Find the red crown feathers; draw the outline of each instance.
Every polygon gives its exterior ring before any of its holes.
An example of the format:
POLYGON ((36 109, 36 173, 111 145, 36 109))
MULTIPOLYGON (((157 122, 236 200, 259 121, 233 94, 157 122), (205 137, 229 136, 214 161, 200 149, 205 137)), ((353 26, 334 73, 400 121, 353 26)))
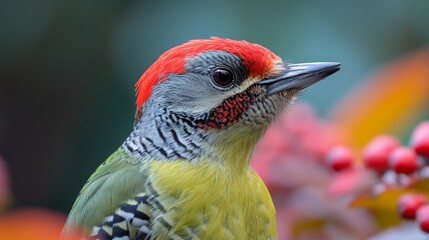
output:
POLYGON ((153 86, 167 78, 169 73, 180 74, 185 72, 186 58, 192 57, 203 52, 213 50, 222 50, 236 55, 241 58, 244 64, 247 68, 249 72, 249 77, 262 77, 268 75, 280 58, 269 50, 262 46, 257 44, 250 43, 246 41, 240 41, 215 37, 208 39, 204 39, 192 40, 169 50, 162 54, 147 70, 140 78, 136 84, 136 94, 137 96, 136 105, 139 112, 143 104, 149 98, 153 86))

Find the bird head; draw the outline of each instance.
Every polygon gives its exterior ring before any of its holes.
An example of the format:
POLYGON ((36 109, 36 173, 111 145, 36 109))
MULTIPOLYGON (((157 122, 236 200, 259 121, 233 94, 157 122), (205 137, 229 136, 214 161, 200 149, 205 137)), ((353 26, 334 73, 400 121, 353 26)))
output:
POLYGON ((341 64, 328 62, 295 64, 283 62, 281 58, 262 46, 244 41, 239 41, 214 37, 209 39, 199 40, 192 40, 169 50, 163 54, 149 67, 136 84, 137 102, 137 109, 135 129, 139 129, 143 135, 145 128, 150 130, 153 125, 157 130, 161 129, 161 133, 153 133, 164 139, 164 144, 160 143, 154 147, 171 144, 168 139, 173 138, 184 145, 202 141, 208 143, 200 146, 199 154, 209 154, 215 152, 240 152, 239 149, 243 149, 243 156, 234 156, 249 158, 254 146, 271 122, 288 107, 300 91, 339 70, 341 64), (153 123, 154 119, 158 119, 159 123, 153 123), (191 139, 199 135, 199 140, 191 139))

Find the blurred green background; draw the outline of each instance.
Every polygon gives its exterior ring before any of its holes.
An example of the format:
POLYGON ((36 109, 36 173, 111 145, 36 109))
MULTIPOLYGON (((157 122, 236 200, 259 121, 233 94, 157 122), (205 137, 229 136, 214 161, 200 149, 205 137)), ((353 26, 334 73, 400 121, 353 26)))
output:
POLYGON ((258 43, 270 49, 286 60, 294 62, 317 61, 337 61, 342 63, 342 70, 322 83, 310 88, 300 98, 309 102, 323 115, 353 87, 382 65, 408 52, 420 49, 429 43, 429 1, 382 0, 378 1, 207 1, 143 1, 93 0, 57 1, 51 0, 19 1, 3 1, 0 10, 0 154, 6 161, 10 169, 14 207, 29 206, 41 206, 67 212, 85 181, 100 163, 121 144, 132 128, 134 112, 134 83, 151 63, 164 51, 190 39, 217 36, 246 40, 258 43))

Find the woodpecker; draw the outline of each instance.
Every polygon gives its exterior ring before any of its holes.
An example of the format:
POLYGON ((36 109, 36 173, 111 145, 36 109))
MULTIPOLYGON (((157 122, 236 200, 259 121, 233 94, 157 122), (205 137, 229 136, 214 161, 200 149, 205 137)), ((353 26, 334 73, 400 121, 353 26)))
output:
POLYGON ((273 120, 289 107, 300 91, 339 70, 341 64, 333 62, 324 62, 293 64, 285 62, 279 57, 261 45, 224 38, 214 37, 208 39, 192 40, 167 51, 152 64, 136 83, 136 112, 133 130, 124 142, 90 177, 78 196, 70 212, 62 234, 63 239, 73 239, 75 230, 81 228, 90 239, 276 239, 275 209, 269 193, 262 181, 249 165, 253 148, 273 120))

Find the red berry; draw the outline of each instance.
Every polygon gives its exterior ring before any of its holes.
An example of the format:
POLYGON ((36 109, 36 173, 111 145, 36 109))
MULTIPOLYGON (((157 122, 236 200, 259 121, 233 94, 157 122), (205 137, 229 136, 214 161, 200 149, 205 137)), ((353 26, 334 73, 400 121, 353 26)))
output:
POLYGON ((390 166, 396 173, 409 174, 410 174, 416 171, 418 167, 418 162, 416 153, 410 148, 404 147, 398 147, 392 151, 389 157, 389 162, 390 166))
POLYGON ((327 155, 327 159, 326 157, 327 162, 332 169, 336 171, 340 171, 351 168, 352 165, 354 160, 353 153, 351 149, 347 147, 343 146, 339 146, 332 148, 327 155))
POLYGON ((422 231, 429 233, 429 205, 423 205, 425 206, 421 206, 417 211, 417 221, 422 231))
POLYGON ((400 142, 395 138, 391 136, 387 135, 381 135, 376 137, 371 141, 367 145, 364 150, 363 157, 364 162, 367 168, 376 170, 380 172, 384 172, 388 167, 388 161, 389 155, 394 148, 400 146, 400 142))
POLYGON ((413 147, 417 154, 427 156, 429 156, 429 121, 426 121, 421 123, 417 126, 413 132, 411 139, 411 146, 413 147))
POLYGON ((411 219, 411 220, 416 218, 416 213, 418 209, 426 203, 426 199, 424 195, 420 194, 416 194, 410 193, 409 194, 405 194, 400 197, 398 201, 398 210, 402 218, 407 219, 411 219))

